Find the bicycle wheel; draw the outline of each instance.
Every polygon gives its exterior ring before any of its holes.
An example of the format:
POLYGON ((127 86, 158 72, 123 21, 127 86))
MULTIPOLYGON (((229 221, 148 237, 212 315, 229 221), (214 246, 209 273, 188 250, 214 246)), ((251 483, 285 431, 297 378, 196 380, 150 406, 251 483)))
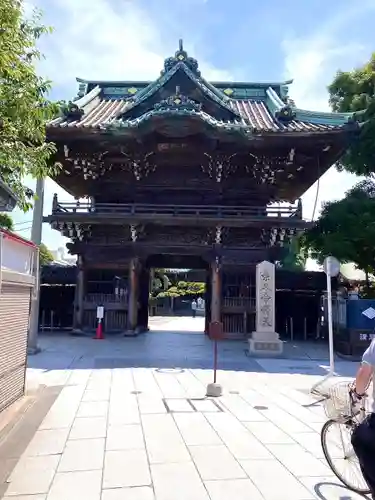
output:
POLYGON ((353 425, 340 423, 334 420, 328 420, 323 426, 321 433, 321 444, 326 459, 329 466, 338 479, 349 489, 360 494, 366 494, 370 493, 367 483, 363 477, 357 457, 351 444, 351 436, 353 429, 353 425))

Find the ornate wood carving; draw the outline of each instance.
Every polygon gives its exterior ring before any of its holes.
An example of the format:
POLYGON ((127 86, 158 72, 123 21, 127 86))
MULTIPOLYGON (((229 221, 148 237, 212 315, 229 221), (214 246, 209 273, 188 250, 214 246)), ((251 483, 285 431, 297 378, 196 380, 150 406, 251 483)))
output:
POLYGON ((210 154, 205 152, 205 161, 203 161, 201 167, 203 172, 216 182, 220 183, 230 175, 236 171, 238 166, 234 161, 234 159, 237 155, 236 153, 230 154, 217 152, 210 154))
POLYGON ((131 172, 136 180, 139 181, 147 176, 156 170, 156 163, 152 160, 154 160, 154 152, 147 152, 137 151, 129 153, 126 149, 122 148, 121 153, 125 158, 124 163, 119 167, 123 170, 131 172))

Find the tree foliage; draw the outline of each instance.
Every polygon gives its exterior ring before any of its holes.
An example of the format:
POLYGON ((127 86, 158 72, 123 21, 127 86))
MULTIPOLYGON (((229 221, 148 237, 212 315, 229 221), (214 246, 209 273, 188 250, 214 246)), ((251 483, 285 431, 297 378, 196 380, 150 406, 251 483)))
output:
POLYGON ((12 217, 7 213, 0 213, 0 228, 5 229, 11 231, 14 229, 14 225, 12 217))
POLYGON ((299 238, 293 238, 289 245, 284 248, 284 254, 280 262, 280 268, 285 270, 292 271, 305 271, 306 262, 308 257, 308 250, 304 247, 303 243, 303 239, 299 238))
POLYGON ((342 200, 325 203, 321 215, 315 226, 306 232, 303 237, 303 243, 311 252, 311 256, 321 264, 326 256, 332 255, 342 262, 353 262, 361 269, 367 273, 373 273, 375 268, 375 183, 370 180, 364 180, 351 189, 342 200))
POLYGON ((39 252, 40 266, 47 265, 53 262, 54 258, 51 252, 43 242, 39 247, 39 252))
POLYGON ((26 211, 30 206, 29 198, 32 193, 22 184, 26 175, 30 175, 34 178, 46 177, 55 173, 57 168, 53 163, 52 159, 55 148, 54 144, 46 142, 46 122, 58 113, 58 105, 50 102, 46 97, 50 87, 50 82, 37 75, 35 65, 41 55, 36 45, 39 38, 52 30, 41 24, 41 15, 36 10, 30 20, 24 18, 21 0, 1 0, 0 5, 0 76, 1 80, 0 93, 0 154, 1 176, 20 200, 20 206, 26 211))
POLYGON ((371 57, 368 63, 363 66, 347 72, 339 71, 331 85, 329 86, 330 102, 332 109, 339 112, 357 112, 365 110, 364 114, 357 114, 357 116, 362 122, 361 131, 358 138, 351 146, 340 162, 338 167, 359 175, 363 175, 367 176, 375 173, 375 52, 371 57))
POLYGON ((157 296, 159 298, 166 297, 170 297, 177 298, 175 297, 194 296, 198 295, 200 296, 204 295, 206 290, 206 286, 204 282, 191 282, 179 281, 177 284, 170 287, 165 291, 160 292, 157 296))

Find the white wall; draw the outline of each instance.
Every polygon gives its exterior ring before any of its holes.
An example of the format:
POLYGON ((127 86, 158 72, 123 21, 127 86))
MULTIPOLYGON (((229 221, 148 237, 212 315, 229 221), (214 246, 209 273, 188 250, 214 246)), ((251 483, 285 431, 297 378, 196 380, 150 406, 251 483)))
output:
POLYGON ((31 274, 32 272, 32 262, 33 256, 36 252, 36 249, 34 245, 27 241, 23 240, 15 235, 0 231, 0 238, 2 237, 0 256, 0 263, 1 267, 20 273, 31 274))

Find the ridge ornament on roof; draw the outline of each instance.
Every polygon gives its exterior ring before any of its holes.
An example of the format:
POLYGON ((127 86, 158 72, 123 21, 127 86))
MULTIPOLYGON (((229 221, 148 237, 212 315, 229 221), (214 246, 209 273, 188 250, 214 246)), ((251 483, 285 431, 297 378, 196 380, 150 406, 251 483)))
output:
POLYGON ((182 94, 181 94, 179 85, 176 88, 175 94, 170 96, 162 101, 155 103, 154 108, 156 110, 164 110, 175 109, 197 111, 201 111, 202 105, 195 101, 182 94))
POLYGON ((197 60, 189 56, 183 47, 183 41, 181 38, 179 41, 179 48, 176 52, 174 57, 170 57, 165 60, 164 64, 164 68, 161 72, 161 76, 171 70, 174 66, 180 62, 184 62, 185 65, 197 76, 202 76, 198 68, 198 64, 197 60))

